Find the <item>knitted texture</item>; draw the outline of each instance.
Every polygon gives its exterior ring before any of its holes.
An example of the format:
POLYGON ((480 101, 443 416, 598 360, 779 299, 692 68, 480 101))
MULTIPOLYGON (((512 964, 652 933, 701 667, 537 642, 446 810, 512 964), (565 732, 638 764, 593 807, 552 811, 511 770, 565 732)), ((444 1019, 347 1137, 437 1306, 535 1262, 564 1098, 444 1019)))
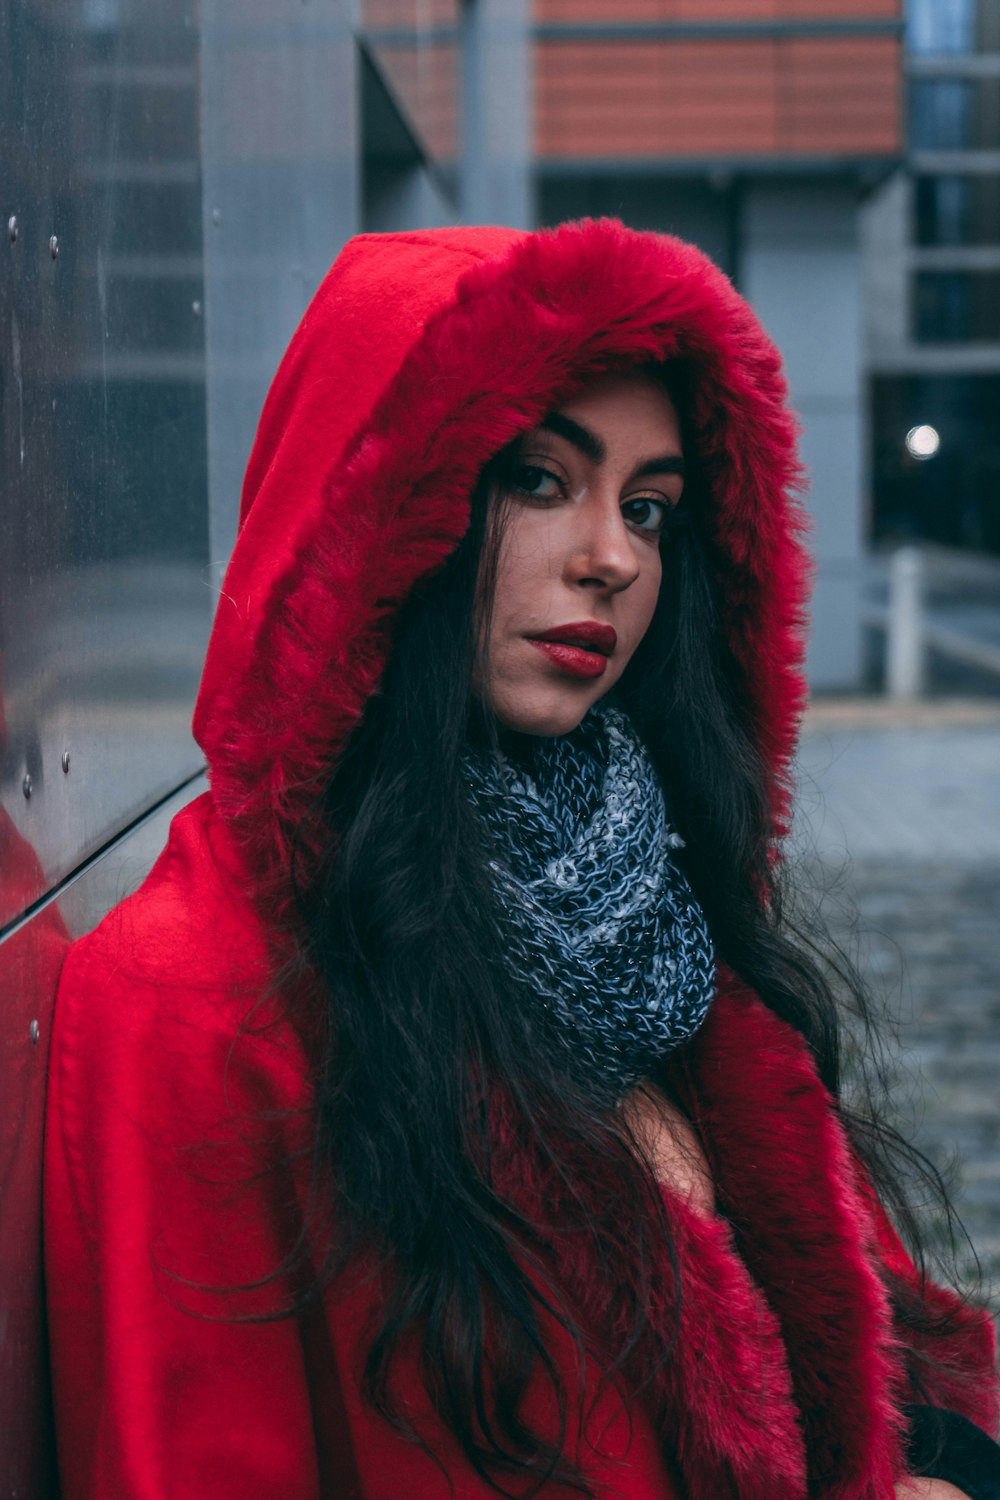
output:
POLYGON ((470 749, 465 760, 466 780, 491 842, 495 887, 509 932, 509 955, 517 975, 541 995, 557 1038, 565 1044, 572 1069, 598 1089, 618 1098, 650 1071, 653 1063, 693 1033, 705 1018, 717 982, 713 950, 705 918, 671 852, 684 844, 669 822, 663 792, 651 760, 626 715, 609 703, 598 703, 572 734, 534 739, 517 758, 470 749))

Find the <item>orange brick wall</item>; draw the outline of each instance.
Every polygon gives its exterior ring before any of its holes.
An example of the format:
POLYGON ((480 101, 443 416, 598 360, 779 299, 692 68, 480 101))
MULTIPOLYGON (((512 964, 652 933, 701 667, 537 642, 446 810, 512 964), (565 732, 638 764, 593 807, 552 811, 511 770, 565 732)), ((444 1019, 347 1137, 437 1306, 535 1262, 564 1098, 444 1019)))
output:
POLYGON ((696 23, 783 20, 893 20, 901 18, 900 0, 534 0, 534 18, 537 23, 689 22, 696 23))
MULTIPOLYGON (((539 158, 579 159, 772 155, 886 155, 901 150, 900 42, 893 35, 735 36, 729 31, 717 39, 538 40, 535 47, 535 149, 539 158)), ((536 21, 575 24, 695 20, 898 18, 897 0, 536 0, 536 21)))

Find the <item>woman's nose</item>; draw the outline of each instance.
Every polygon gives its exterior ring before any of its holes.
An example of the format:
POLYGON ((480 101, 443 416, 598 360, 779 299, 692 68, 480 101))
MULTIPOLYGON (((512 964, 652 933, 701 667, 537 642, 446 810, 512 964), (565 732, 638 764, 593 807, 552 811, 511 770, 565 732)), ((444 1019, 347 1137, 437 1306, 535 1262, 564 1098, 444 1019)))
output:
POLYGON ((637 577, 640 569, 633 538, 623 518, 616 495, 611 503, 593 497, 576 512, 577 532, 569 563, 574 583, 602 587, 612 591, 619 591, 629 586, 637 577))

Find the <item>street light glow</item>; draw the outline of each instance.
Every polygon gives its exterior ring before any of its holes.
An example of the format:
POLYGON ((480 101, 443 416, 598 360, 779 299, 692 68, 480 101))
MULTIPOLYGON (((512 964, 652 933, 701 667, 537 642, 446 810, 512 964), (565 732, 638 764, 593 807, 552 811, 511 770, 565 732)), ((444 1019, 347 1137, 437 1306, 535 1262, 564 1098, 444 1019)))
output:
POLYGON ((923 460, 931 458, 938 452, 940 445, 940 435, 933 426, 923 424, 912 427, 907 433, 905 439, 905 445, 910 455, 916 459, 923 460))

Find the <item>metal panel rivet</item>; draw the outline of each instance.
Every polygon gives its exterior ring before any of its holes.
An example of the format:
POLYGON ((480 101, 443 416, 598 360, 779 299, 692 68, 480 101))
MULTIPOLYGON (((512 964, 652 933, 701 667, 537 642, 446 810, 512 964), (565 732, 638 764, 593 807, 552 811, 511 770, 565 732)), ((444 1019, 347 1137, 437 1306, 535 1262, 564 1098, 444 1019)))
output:
POLYGON ((192 312, 195 318, 200 318, 202 311, 202 303, 198 300, 194 300, 192 303, 192 312))
POLYGON ((70 756, 70 752, 67 750, 62 753, 61 760, 61 767, 64 774, 68 774, 70 769, 71 760, 70 756))
POLYGON ((18 238, 19 229, 17 219, 15 215, 11 215, 8 220, 8 232, 11 243, 15 243, 18 238))
POLYGON ((40 1029, 38 1019, 33 1019, 30 1024, 29 1032, 31 1041, 33 1045, 37 1045, 40 1037, 40 1029))
POLYGON ((33 781, 30 774, 25 774, 22 783, 22 788, 23 794, 26 800, 30 800, 33 789, 33 781))
POLYGON ((49 241, 49 247, 51 256, 54 261, 58 258, 59 250, 59 245, 58 236, 52 235, 49 241))
POLYGON ((214 208, 211 213, 211 220, 213 224, 217 226, 221 224, 222 220, 222 214, 220 208, 214 208))

